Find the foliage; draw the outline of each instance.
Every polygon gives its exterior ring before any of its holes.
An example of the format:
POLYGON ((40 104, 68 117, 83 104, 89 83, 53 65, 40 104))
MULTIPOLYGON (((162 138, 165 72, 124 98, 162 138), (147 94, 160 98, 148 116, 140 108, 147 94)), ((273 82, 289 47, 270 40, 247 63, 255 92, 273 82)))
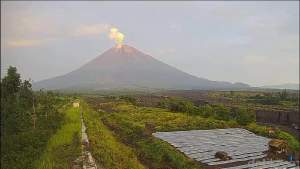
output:
POLYGON ((222 104, 209 105, 209 104, 202 105, 198 107, 196 106, 191 102, 187 100, 171 98, 172 99, 166 99, 159 103, 159 107, 164 108, 166 108, 173 112, 185 112, 189 114, 190 115, 199 115, 203 117, 209 117, 214 118, 220 120, 226 120, 224 121, 234 120, 241 125, 245 125, 255 121, 255 116, 254 112, 243 108, 231 108, 227 107, 222 104))
MULTIPOLYGON (((298 140, 294 137, 288 133, 277 129, 274 135, 271 136, 271 137, 279 139, 282 139, 288 141, 288 144, 291 150, 300 152, 300 141, 298 140)), ((244 127, 247 129, 259 135, 266 136, 266 137, 270 137, 269 133, 268 132, 268 128, 265 126, 260 125, 253 123, 251 123, 244 127)))
POLYGON ((130 123, 138 124, 141 126, 145 125, 147 122, 155 125, 158 131, 167 131, 184 130, 199 129, 222 128, 232 127, 236 127, 238 126, 230 126, 228 122, 220 120, 217 120, 213 118, 204 118, 200 116, 192 116, 186 113, 173 112, 167 111, 169 110, 159 108, 141 107, 134 106, 130 104, 126 104, 115 104, 114 110, 118 113, 109 114, 106 118, 112 118, 120 120, 126 120, 130 123))
MULTIPOLYGON (((186 113, 172 112, 160 108, 138 107, 128 104, 118 104, 113 107, 117 112, 103 115, 103 122, 112 129, 124 143, 131 145, 135 150, 142 162, 146 160, 147 167, 159 168, 167 164, 170 166, 177 162, 173 161, 166 162, 162 159, 164 158, 157 154, 155 147, 159 146, 160 142, 153 138, 149 138, 144 134, 145 130, 145 124, 150 123, 154 125, 156 131, 175 131, 182 130, 205 129, 236 127, 240 127, 239 124, 245 124, 243 127, 259 135, 270 137, 267 127, 258 125, 254 123, 255 116, 249 114, 248 110, 241 108, 237 108, 230 110, 230 116, 234 116, 237 118, 226 121, 222 120, 218 120, 212 117, 204 118, 200 116, 192 116, 186 113), (157 157, 159 161, 157 164, 157 157), (146 149, 143 148, 150 148, 146 149)), ((277 129, 273 137, 276 138, 287 140, 292 151, 299 151, 299 141, 289 134, 278 129, 277 129)), ((221 107, 217 110, 228 111, 221 107)), ((211 107, 207 108, 208 109, 215 109, 211 107)), ((181 168, 184 166, 182 163, 181 168)), ((174 152, 170 150, 170 152, 176 153, 174 152)), ((177 166, 181 166, 178 163, 177 166)))
POLYGON ((233 115, 235 115, 230 113, 230 109, 221 104, 218 105, 214 105, 213 108, 214 115, 216 119, 224 120, 227 121, 232 118, 234 118, 233 115))
POLYGON ((254 110, 248 110, 245 108, 240 107, 236 107, 231 109, 231 117, 235 120, 241 125, 245 125, 249 124, 253 122, 255 122, 256 119, 255 114, 253 111, 254 110))
POLYGON ((119 98, 132 104, 136 104, 136 99, 134 97, 126 95, 123 95, 119 97, 119 98))
POLYGON ((7 74, 8 75, 4 77, 1 82, 1 91, 2 97, 4 100, 8 98, 8 97, 13 95, 17 93, 19 90, 22 82, 20 78, 20 75, 17 71, 16 67, 11 67, 11 65, 8 69, 7 74))
POLYGON ((203 118, 199 117, 195 120, 195 117, 191 118, 186 114, 170 112, 159 108, 146 108, 136 107, 132 105, 125 104, 119 105, 115 105, 118 112, 104 115, 103 118, 104 123, 110 127, 117 135, 120 140, 132 147, 138 156, 139 160, 143 162, 148 168, 157 169, 162 168, 185 169, 192 169, 201 167, 197 163, 187 158, 182 154, 177 151, 170 145, 160 140, 146 134, 146 130, 145 127, 146 123, 152 123, 158 131, 166 131, 202 128, 227 127, 224 122, 216 120, 209 120, 206 124, 203 118))
POLYGON ((249 97, 249 101, 255 103, 259 103, 265 105, 282 105, 282 103, 289 105, 296 105, 298 102, 299 96, 288 92, 287 90, 283 90, 280 92, 274 93, 270 93, 258 94, 254 96, 249 97))
POLYGON ((136 155, 134 153, 131 148, 121 143, 114 137, 112 132, 108 129, 106 127, 102 122, 98 113, 90 109, 87 105, 83 105, 84 107, 84 111, 83 115, 85 123, 87 127, 87 133, 89 137, 91 152, 93 156, 97 162, 99 164, 105 168, 114 169, 143 169, 144 167, 137 159, 136 155))
POLYGON ((49 139, 46 150, 36 164, 36 168, 42 169, 71 168, 71 162, 81 155, 81 146, 80 137, 81 129, 80 112, 79 108, 74 108, 68 107, 67 110, 63 110, 65 113, 65 119, 63 123, 61 128, 49 139))
POLYGON ((30 168, 34 168, 34 161, 41 155, 45 148, 49 139, 61 125, 64 116, 58 112, 58 107, 65 102, 60 96, 51 94, 47 92, 42 92, 36 93, 32 91, 30 82, 26 80, 22 81, 20 75, 15 67, 9 67, 7 75, 1 80, 1 168, 14 168, 19 169, 30 168), (48 117, 44 116, 46 112, 42 107, 46 107, 49 108, 48 117), (51 100, 56 100, 53 102, 41 101, 46 97, 51 100))
POLYGON ((104 114, 102 119, 105 124, 116 133, 119 139, 123 142, 131 146, 135 151, 139 159, 145 163, 148 168, 175 168, 199 168, 199 166, 193 161, 187 158, 182 154, 177 151, 171 146, 164 142, 146 134, 145 124, 150 123, 154 125, 156 131, 176 131, 181 130, 204 129, 238 127, 237 123, 233 121, 227 121, 217 120, 213 118, 204 118, 200 116, 191 115, 188 113, 172 112, 165 109, 159 108, 139 107, 124 103, 122 104, 119 103, 114 105, 115 113, 104 114))
POLYGON ((171 98, 164 100, 159 103, 159 107, 164 108, 166 108, 173 112, 183 112, 194 113, 194 106, 191 102, 181 98, 171 98))

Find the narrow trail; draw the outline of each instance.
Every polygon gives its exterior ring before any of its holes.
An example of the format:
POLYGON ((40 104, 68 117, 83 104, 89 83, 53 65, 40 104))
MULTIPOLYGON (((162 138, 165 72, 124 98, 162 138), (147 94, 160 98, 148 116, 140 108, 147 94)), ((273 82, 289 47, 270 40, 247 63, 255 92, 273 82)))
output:
POLYGON ((86 131, 86 127, 83 120, 83 116, 82 113, 84 112, 81 112, 81 121, 82 131, 81 129, 82 137, 82 146, 83 146, 82 150, 82 154, 84 159, 83 160, 83 169, 98 169, 96 163, 94 159, 89 151, 89 142, 88 137, 86 131))

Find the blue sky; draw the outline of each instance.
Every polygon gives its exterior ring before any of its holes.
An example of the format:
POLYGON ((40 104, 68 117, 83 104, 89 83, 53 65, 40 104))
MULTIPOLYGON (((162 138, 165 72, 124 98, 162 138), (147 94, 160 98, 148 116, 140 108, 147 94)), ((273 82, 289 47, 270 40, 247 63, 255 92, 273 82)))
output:
POLYGON ((295 1, 284 2, 272 1, 260 2, 250 1, 246 2, 230 1, 206 2, 202 1, 186 2, 175 1, 171 2, 146 1, 142 2, 96 2, 92 1, 86 2, 81 1, 69 2, 40 2, 36 1, 30 2, 21 1, 15 2, 1 2, 1 70, 2 76, 9 65, 16 66, 25 79, 30 78, 36 81, 64 74, 77 68, 99 55, 114 45, 113 41, 108 38, 108 32, 111 27, 117 27, 125 36, 125 44, 131 45, 152 56, 164 62, 196 76, 220 81, 243 82, 254 86, 287 83, 298 83, 299 79, 299 2, 295 1))

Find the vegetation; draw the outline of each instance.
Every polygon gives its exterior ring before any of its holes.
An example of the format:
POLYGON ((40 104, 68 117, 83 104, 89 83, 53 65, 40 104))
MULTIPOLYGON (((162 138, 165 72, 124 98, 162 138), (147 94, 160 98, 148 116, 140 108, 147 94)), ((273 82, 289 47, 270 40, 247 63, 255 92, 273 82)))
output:
POLYGON ((80 136, 81 128, 80 113, 79 108, 73 108, 69 106, 64 110, 65 114, 65 118, 63 123, 61 127, 50 139, 47 145, 46 151, 43 154, 37 163, 37 167, 35 168, 42 169, 56 169, 71 168, 72 161, 73 161, 81 155, 81 147, 80 136))
POLYGON ((44 152, 47 146, 49 139, 54 135, 64 122, 64 114, 57 110, 69 101, 69 99, 52 92, 45 92, 41 91, 37 92, 33 92, 31 88, 31 83, 27 80, 22 81, 20 75, 15 67, 9 67, 7 74, 1 81, 1 168, 5 169, 9 168, 14 169, 35 168, 35 164, 36 162, 44 152))
POLYGON ((213 118, 204 118, 200 116, 192 116, 186 113, 172 112, 165 109, 158 108, 142 107, 138 107, 131 104, 125 103, 122 104, 119 103, 115 104, 110 104, 114 106, 114 110, 119 113, 114 113, 106 115, 104 119, 117 119, 117 121, 128 121, 128 123, 136 124, 139 126, 143 126, 147 123, 152 123, 157 131, 170 131, 183 130, 200 129, 223 128, 233 127, 237 127, 238 125, 237 123, 227 122, 222 120, 218 120, 213 118))
POLYGON ((186 113, 179 113, 171 112, 165 109, 157 108, 151 108, 139 107, 126 103, 114 103, 116 104, 111 104, 116 112, 102 115, 103 122, 112 130, 113 130, 119 139, 124 143, 132 147, 137 155, 139 160, 143 162, 147 167, 155 169, 162 168, 186 169, 199 168, 200 166, 192 160, 185 157, 184 155, 177 151, 170 145, 160 140, 155 138, 150 134, 148 126, 154 126, 154 131, 170 131, 179 130, 204 129, 234 127, 238 126, 237 123, 227 122, 219 120, 203 118, 199 116, 191 116, 186 113))
MULTIPOLYGON (((231 120, 219 120, 213 117, 206 118, 199 115, 189 115, 188 113, 172 112, 165 109, 158 108, 154 108, 138 107, 127 103, 119 104, 114 104, 114 110, 118 113, 111 113, 103 117, 104 122, 114 131, 116 131, 121 139, 126 143, 133 143, 139 141, 135 139, 140 135, 143 135, 143 131, 146 131, 145 125, 149 123, 155 126, 155 131, 172 131, 181 130, 204 129, 223 128, 236 127, 240 127, 245 128, 257 134, 264 136, 281 139, 287 140, 289 144, 292 151, 300 151, 300 142, 296 138, 289 134, 276 128, 274 135, 270 135, 267 127, 265 126, 255 124, 254 122, 241 124, 238 120, 242 120, 244 118, 239 118, 231 120), (136 129, 133 131, 131 130, 136 129)), ((238 111, 241 113, 247 114, 246 111, 238 111)), ((242 116, 248 117, 246 115, 242 116)), ((220 110, 224 111, 223 109, 220 110)))
POLYGON ((282 131, 278 129, 276 130, 274 134, 270 134, 268 129, 267 127, 262 125, 258 125, 254 123, 252 123, 246 126, 245 127, 245 128, 259 135, 280 139, 286 140, 288 143, 289 147, 291 150, 292 151, 299 152, 300 150, 300 141, 298 140, 290 134, 286 132, 282 131))
POLYGON ((154 131, 170 131, 240 127, 245 128, 259 135, 286 140, 292 151, 300 152, 300 141, 288 133, 277 129, 270 134, 268 127, 256 124, 253 109, 249 109, 247 105, 257 107, 257 105, 270 106, 295 107, 298 97, 284 90, 278 93, 251 93, 239 92, 209 93, 211 97, 226 97, 232 103, 229 107, 227 103, 207 103, 197 106, 187 99, 164 97, 157 107, 137 107, 139 99, 129 96, 108 96, 99 98, 95 97, 89 100, 90 106, 83 101, 80 108, 71 107, 70 102, 74 99, 70 96, 63 96, 57 93, 40 91, 34 92, 31 88, 31 83, 27 80, 22 81, 15 67, 10 67, 6 75, 1 81, 1 168, 20 169, 28 168, 47 169, 57 169, 72 168, 72 162, 81 155, 80 131, 81 131, 80 111, 83 111, 83 118, 86 125, 90 143, 89 148, 99 167, 114 169, 142 169, 146 168, 157 169, 167 168, 178 169, 194 169, 201 168, 198 163, 187 157, 165 142, 152 136, 154 131), (88 107, 92 106, 95 110, 88 107))
POLYGON ((90 149, 93 156, 97 162, 97 164, 105 168, 114 169, 141 169, 145 168, 137 159, 136 155, 134 153, 131 148, 123 144, 116 139, 111 131, 104 125, 100 119, 100 114, 90 109, 89 109, 87 105, 83 105, 84 107, 84 111, 83 115, 85 123, 87 127, 87 133, 89 137, 90 145, 90 149))
POLYGON ((243 106, 247 105, 252 108, 266 108, 270 109, 274 108, 287 109, 298 109, 299 103, 299 95, 298 91, 288 90, 282 90, 276 89, 278 90, 260 91, 213 91, 209 92, 209 94, 208 98, 216 100, 217 99, 222 98, 228 101, 232 104, 243 106))
POLYGON ((242 107, 232 107, 234 108, 227 107, 222 104, 210 105, 208 104, 197 107, 191 102, 187 100, 183 99, 181 99, 169 98, 159 103, 159 107, 166 108, 173 112, 185 112, 189 114, 190 115, 199 115, 203 117, 208 117, 215 118, 215 119, 227 121, 234 120, 241 125, 245 125, 255 121, 255 113, 242 107))

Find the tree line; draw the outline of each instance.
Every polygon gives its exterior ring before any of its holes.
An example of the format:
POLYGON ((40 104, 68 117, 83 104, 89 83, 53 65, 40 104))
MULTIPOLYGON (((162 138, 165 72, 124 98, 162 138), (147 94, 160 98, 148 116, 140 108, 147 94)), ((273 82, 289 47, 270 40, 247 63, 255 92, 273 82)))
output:
POLYGON ((52 92, 38 91, 33 91, 30 80, 22 80, 21 75, 17 72, 17 68, 10 66, 7 71, 7 73, 1 80, 1 168, 34 168, 34 162, 43 151, 50 137, 60 126, 63 120, 63 115, 58 110, 60 106, 66 102, 65 98, 60 96, 56 93, 52 92))

